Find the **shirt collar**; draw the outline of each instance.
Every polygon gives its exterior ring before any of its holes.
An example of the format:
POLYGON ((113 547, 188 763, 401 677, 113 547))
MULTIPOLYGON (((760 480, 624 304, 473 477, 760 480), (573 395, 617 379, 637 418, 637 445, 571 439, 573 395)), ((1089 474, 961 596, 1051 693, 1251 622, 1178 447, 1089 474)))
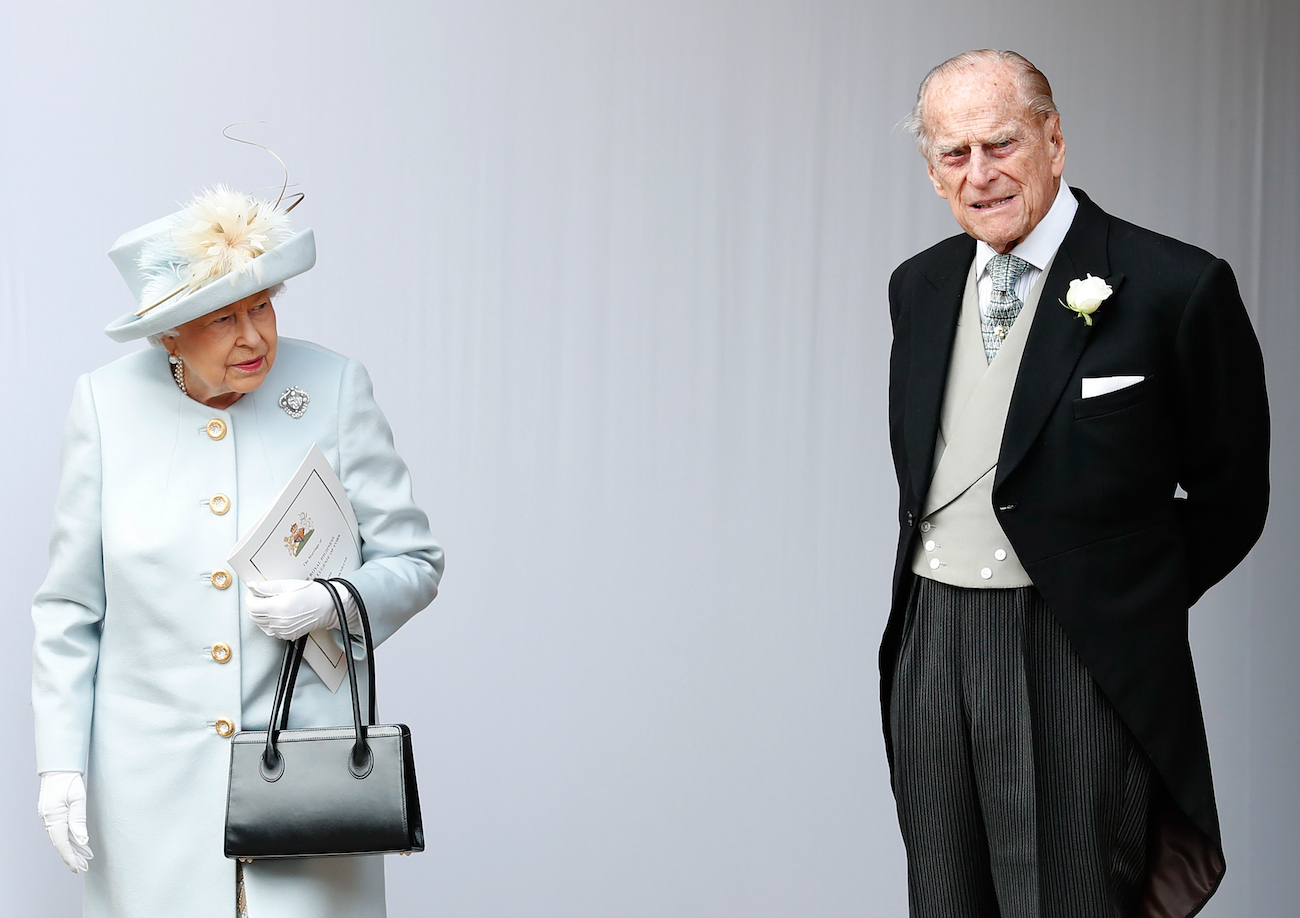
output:
MULTIPOLYGON (((1020 244, 1010 252, 1040 270, 1044 270, 1064 240, 1078 208, 1077 200, 1067 185, 1062 182, 1049 211, 1020 244)), ((990 260, 996 253, 985 241, 976 241, 975 265, 978 277, 983 275, 990 260)))

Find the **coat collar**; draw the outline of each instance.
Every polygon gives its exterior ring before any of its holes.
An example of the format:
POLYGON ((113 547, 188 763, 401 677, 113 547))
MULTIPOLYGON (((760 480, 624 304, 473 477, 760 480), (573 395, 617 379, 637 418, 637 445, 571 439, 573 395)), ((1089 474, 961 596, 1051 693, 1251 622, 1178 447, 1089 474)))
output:
POLYGON ((918 270, 932 290, 916 307, 905 404, 904 443, 917 504, 923 501, 928 488, 949 364, 968 271, 975 253, 975 239, 964 235, 946 239, 938 256, 918 270))
POLYGON ((1079 189, 1074 189, 1079 208, 1050 268, 1026 344, 1004 429, 995 487, 1001 485, 1024 458, 1073 376, 1075 367, 1094 329, 1059 304, 1065 300, 1070 281, 1090 274, 1108 281, 1113 288, 1117 288, 1123 277, 1111 277, 1107 249, 1110 218, 1079 189))

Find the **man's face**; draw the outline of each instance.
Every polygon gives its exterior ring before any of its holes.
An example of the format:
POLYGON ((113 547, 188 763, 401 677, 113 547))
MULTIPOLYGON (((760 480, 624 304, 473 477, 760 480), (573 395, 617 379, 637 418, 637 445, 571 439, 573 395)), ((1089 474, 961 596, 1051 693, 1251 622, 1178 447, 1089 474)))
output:
POLYGON ((927 89, 925 111, 931 141, 927 170, 938 195, 948 200, 958 223, 970 235, 989 244, 997 253, 1006 253, 1022 241, 1047 213, 1054 199, 1065 162, 1065 145, 1056 114, 1044 119, 1033 114, 1023 102, 1014 70, 1000 64, 935 79, 927 89))

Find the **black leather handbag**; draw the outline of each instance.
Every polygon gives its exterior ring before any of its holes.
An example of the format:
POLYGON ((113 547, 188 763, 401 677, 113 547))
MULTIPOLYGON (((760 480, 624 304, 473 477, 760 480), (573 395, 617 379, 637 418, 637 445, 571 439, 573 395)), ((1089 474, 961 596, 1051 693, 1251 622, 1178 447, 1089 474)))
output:
POLYGON ((369 620, 360 594, 348 581, 340 579, 322 582, 334 600, 345 649, 352 646, 344 609, 334 584, 342 584, 354 598, 363 624, 369 675, 369 722, 362 722, 355 663, 351 651, 345 651, 353 710, 352 726, 286 729, 292 696, 307 637, 287 643, 267 731, 241 731, 232 738, 224 853, 228 858, 253 859, 408 853, 425 849, 409 727, 401 724, 376 725, 374 650, 369 620))

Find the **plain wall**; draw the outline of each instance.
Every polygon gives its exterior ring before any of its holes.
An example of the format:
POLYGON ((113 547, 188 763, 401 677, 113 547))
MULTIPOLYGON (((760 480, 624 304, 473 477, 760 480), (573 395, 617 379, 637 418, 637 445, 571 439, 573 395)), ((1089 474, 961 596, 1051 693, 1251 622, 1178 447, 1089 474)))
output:
POLYGON ((1206 918, 1290 915, 1300 897, 1300 812, 1291 777, 1300 758, 1297 591, 1300 318, 1293 304, 1300 285, 1300 14, 1289 0, 933 0, 925 4, 835 0, 499 0, 356 3, 12 3, 0 11, 0 325, 10 383, 0 409, 0 566, 10 661, 0 669, 0 730, 12 747, 0 760, 0 877, 8 912, 61 918, 79 913, 80 885, 58 862, 36 818, 30 706, 30 599, 43 576, 61 429, 75 377, 126 352, 100 332, 131 303, 105 252, 114 239, 218 181, 249 190, 280 183, 274 159, 219 137, 227 122, 266 119, 242 132, 279 152, 306 199, 293 218, 317 231, 319 265, 290 284, 278 307, 282 334, 310 338, 365 361, 449 561, 442 596, 379 652, 382 712, 413 727, 430 845, 423 856, 388 859, 390 915, 457 918, 905 915, 905 872, 879 729, 875 653, 887 610, 896 498, 886 436, 887 276, 897 262, 957 229, 899 123, 928 67, 970 46, 1015 47, 1053 80, 1069 150, 1066 178, 1116 215, 1208 248, 1233 263, 1266 350, 1275 423, 1274 510, 1256 553, 1193 610, 1193 631, 1230 871, 1206 918))

